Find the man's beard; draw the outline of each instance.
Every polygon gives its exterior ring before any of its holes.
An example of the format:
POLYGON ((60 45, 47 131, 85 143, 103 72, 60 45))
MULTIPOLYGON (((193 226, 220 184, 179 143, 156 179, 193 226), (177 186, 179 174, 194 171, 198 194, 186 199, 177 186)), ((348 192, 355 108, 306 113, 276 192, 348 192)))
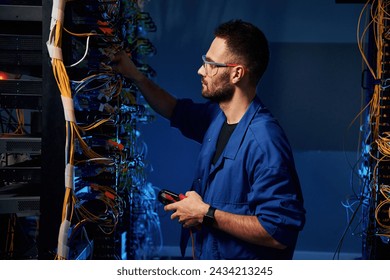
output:
POLYGON ((217 103, 229 101, 232 99, 234 92, 234 87, 235 86, 230 83, 230 78, 229 73, 224 73, 220 76, 219 81, 215 81, 213 84, 217 83, 218 84, 219 82, 219 86, 214 90, 215 91, 209 92, 207 87, 206 86, 206 90, 202 90, 202 96, 207 99, 209 100, 217 103))

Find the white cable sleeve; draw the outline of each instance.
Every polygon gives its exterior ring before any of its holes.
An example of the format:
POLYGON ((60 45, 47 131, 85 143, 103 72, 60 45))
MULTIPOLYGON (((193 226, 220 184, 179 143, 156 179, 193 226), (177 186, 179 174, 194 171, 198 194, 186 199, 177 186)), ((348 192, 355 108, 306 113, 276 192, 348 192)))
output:
POLYGON ((74 166, 70 164, 67 164, 65 170, 65 187, 67 188, 71 188, 74 192, 74 166))
POLYGON ((74 104, 73 99, 65 96, 61 95, 62 102, 64 110, 64 116, 66 121, 68 121, 76 123, 76 120, 74 110, 74 104))
POLYGON ((53 45, 51 45, 48 41, 47 43, 47 47, 49 55, 52 59, 54 59, 52 58, 58 59, 62 61, 63 60, 62 49, 53 45))
POLYGON ((64 22, 64 12, 65 8, 66 0, 54 0, 53 2, 51 18, 62 23, 64 22))
POLYGON ((69 251, 69 247, 67 246, 68 236, 69 229, 71 224, 70 221, 66 220, 64 220, 61 224, 60 226, 58 238, 58 242, 57 255, 62 258, 67 259, 68 257, 69 251))
POLYGON ((50 31, 49 38, 46 44, 47 46, 50 57, 58 59, 63 60, 62 51, 61 49, 58 50, 57 48, 53 46, 54 42, 55 33, 56 25, 60 22, 62 26, 64 22, 65 12, 65 8, 66 0, 53 0, 52 11, 51 16, 50 31))

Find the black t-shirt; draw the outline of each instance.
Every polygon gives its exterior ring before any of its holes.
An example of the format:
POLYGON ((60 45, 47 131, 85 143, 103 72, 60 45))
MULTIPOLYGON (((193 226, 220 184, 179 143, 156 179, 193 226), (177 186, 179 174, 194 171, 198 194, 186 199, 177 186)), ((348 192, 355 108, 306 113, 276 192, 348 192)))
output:
POLYGON ((228 142, 229 139, 237 125, 237 123, 235 124, 229 124, 226 122, 225 122, 222 127, 219 135, 217 143, 216 152, 213 159, 212 164, 214 164, 217 162, 225 147, 228 142))

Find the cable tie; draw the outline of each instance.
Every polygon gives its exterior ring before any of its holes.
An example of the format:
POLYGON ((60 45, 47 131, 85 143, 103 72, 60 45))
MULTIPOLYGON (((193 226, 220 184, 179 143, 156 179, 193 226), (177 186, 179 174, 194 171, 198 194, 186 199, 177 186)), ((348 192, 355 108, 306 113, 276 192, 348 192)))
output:
POLYGON ((62 102, 64 110, 64 116, 66 121, 68 121, 76 123, 76 120, 74 110, 74 104, 73 99, 65 96, 61 95, 62 102))

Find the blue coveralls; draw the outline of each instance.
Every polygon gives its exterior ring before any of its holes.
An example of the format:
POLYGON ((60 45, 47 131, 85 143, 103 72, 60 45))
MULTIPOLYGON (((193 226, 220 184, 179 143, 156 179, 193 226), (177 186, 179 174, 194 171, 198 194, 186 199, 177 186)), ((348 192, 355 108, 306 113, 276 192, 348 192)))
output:
POLYGON ((212 160, 215 153, 218 136, 226 117, 217 104, 209 103, 197 104, 188 99, 182 99, 178 101, 171 119, 171 126, 178 128, 185 136, 202 143, 195 173, 192 189, 199 193, 205 202, 220 210, 242 215, 255 215, 266 231, 279 242, 287 246, 286 250, 281 250, 250 244, 214 228, 204 227, 196 233, 195 251, 197 259, 292 259, 299 231, 303 228, 305 221, 305 212, 300 184, 296 171, 291 148, 283 131, 277 121, 262 103, 259 98, 255 97, 245 114, 238 124, 219 159, 213 167, 212 160))

